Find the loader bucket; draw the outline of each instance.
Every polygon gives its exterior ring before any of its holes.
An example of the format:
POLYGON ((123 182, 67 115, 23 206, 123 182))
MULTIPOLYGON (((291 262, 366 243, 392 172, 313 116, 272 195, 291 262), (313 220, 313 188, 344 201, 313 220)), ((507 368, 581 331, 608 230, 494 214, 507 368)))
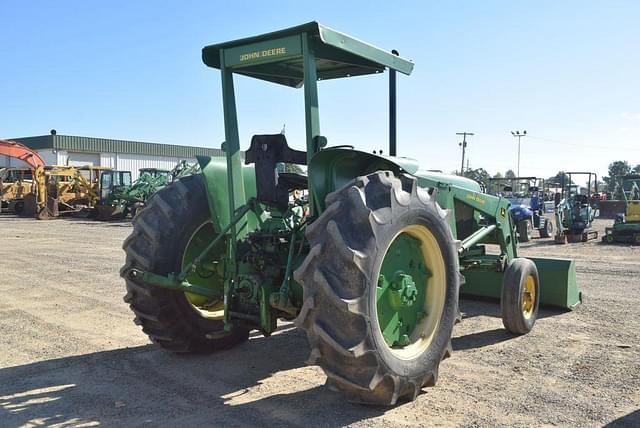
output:
POLYGON ((570 259, 557 259, 537 257, 529 257, 536 265, 538 271, 541 289, 540 304, 572 309, 582 302, 582 295, 578 288, 577 283, 575 261, 570 259))
MULTIPOLYGON (((582 302, 582 296, 577 285, 575 262, 569 259, 556 259, 537 257, 529 257, 536 265, 538 271, 540 283, 540 305, 551 306, 572 309, 582 302)), ((463 271, 465 282, 459 293, 463 296, 501 299, 503 273, 490 270, 471 270, 463 271)))

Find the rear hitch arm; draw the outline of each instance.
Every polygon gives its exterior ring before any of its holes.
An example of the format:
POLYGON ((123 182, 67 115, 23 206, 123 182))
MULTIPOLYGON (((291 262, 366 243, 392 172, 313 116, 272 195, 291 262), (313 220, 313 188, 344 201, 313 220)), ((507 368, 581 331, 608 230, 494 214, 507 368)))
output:
POLYGON ((210 298, 221 298, 220 294, 214 290, 204 287, 189 283, 188 281, 179 279, 179 275, 172 273, 166 276, 158 275, 151 272, 147 272, 136 269, 131 269, 128 275, 132 280, 172 290, 178 290, 195 294, 210 298))

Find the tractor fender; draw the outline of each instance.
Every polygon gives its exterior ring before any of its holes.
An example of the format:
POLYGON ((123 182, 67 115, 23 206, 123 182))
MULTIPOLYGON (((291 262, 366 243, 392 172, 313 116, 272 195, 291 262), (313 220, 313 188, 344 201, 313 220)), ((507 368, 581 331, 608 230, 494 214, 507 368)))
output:
MULTIPOLYGON (((227 161, 225 157, 219 157, 197 156, 204 180, 205 188, 212 221, 217 230, 221 230, 229 224, 231 216, 230 211, 230 202, 228 186, 228 176, 227 161)), ((256 193, 255 170, 253 165, 242 165, 242 171, 245 199, 245 203, 251 198, 256 197, 256 193)), ((253 216, 248 216, 248 226, 249 230, 253 230, 257 227, 257 222, 253 216)))
POLYGON ((366 175, 381 170, 390 170, 396 175, 404 172, 411 175, 415 174, 418 169, 417 161, 407 158, 382 156, 349 148, 341 147, 333 148, 329 147, 315 154, 309 162, 309 184, 315 207, 321 212, 325 210, 325 197, 330 193, 343 187, 357 177, 366 175))

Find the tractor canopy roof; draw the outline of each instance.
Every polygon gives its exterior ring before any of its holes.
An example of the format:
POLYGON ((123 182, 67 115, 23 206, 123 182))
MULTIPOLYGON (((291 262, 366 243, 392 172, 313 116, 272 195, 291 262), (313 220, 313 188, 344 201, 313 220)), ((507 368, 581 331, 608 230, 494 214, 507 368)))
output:
POLYGON ((305 35, 310 41, 310 47, 314 52, 318 79, 322 80, 379 73, 388 68, 396 70, 408 76, 412 71, 414 64, 410 61, 315 22, 311 22, 302 25, 257 36, 206 46, 202 53, 204 63, 209 67, 218 68, 226 67, 236 73, 292 87, 300 87, 303 82, 304 63, 303 46, 305 35))

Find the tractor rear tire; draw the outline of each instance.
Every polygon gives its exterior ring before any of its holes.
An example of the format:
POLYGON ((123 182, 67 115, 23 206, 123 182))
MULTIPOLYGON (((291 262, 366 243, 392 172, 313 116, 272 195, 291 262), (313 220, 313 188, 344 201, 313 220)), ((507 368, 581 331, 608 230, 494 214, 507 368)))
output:
POLYGON ((308 362, 322 367, 328 378, 327 384, 346 394, 349 401, 380 405, 394 405, 397 401, 414 400, 424 386, 435 386, 440 361, 450 355, 452 330, 458 314, 458 296, 460 281, 457 252, 450 229, 445 219, 446 212, 437 205, 434 192, 418 188, 416 178, 404 175, 396 178, 391 171, 383 171, 360 177, 341 189, 329 194, 326 199, 327 208, 318 219, 308 227, 306 233, 311 249, 304 262, 295 272, 295 279, 304 286, 304 304, 295 323, 306 331, 311 350, 308 362), (409 335, 389 345, 381 327, 379 311, 386 299, 379 297, 382 266, 388 254, 400 254, 399 263, 407 253, 404 263, 415 269, 414 259, 432 275, 423 283, 420 279, 415 283, 425 291, 422 306, 409 306, 409 311, 417 317, 409 335), (417 252, 387 251, 405 231, 412 231, 420 245, 417 252))
POLYGON ((540 295, 539 277, 536 265, 533 261, 525 258, 515 258, 509 264, 504 272, 502 289, 501 302, 502 321, 505 328, 512 333, 521 335, 530 332, 534 325, 537 317, 540 295))
POLYGON ((188 300, 184 292, 167 289, 133 280, 128 273, 133 268, 164 275, 181 270, 183 255, 191 237, 211 219, 202 175, 193 175, 178 180, 158 191, 149 200, 147 206, 139 211, 133 222, 133 233, 122 243, 126 254, 126 263, 121 270, 121 276, 125 279, 127 292, 124 298, 135 314, 134 322, 140 326, 153 342, 170 351, 181 353, 193 352, 204 353, 231 347, 248 339, 248 329, 236 328, 227 334, 223 332, 223 320, 206 318, 188 300))
POLYGON ((529 242, 532 237, 532 226, 530 220, 521 220, 517 225, 519 240, 519 242, 529 242))

